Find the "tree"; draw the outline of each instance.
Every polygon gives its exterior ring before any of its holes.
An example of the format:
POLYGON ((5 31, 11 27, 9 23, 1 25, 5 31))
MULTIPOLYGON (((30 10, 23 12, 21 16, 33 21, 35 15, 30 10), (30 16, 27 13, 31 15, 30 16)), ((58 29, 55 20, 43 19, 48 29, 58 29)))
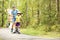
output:
POLYGON ((4 0, 2 0, 2 28, 4 24, 4 0))
POLYGON ((60 24, 60 15, 59 4, 59 0, 56 0, 56 5, 57 17, 57 24, 60 24))
POLYGON ((37 23, 39 26, 40 20, 39 16, 40 14, 40 10, 39 9, 40 5, 39 2, 41 1, 38 0, 37 11, 37 19, 38 19, 37 23))

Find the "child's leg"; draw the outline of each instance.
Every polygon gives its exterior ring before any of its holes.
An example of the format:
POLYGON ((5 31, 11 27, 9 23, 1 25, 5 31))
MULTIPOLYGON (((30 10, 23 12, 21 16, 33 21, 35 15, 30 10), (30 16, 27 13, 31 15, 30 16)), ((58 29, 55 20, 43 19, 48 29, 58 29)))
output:
POLYGON ((20 34, 20 21, 18 24, 18 34, 20 34))
POLYGON ((19 25, 21 25, 17 22, 15 25, 15 29, 16 29, 14 33, 18 32, 16 33, 20 34, 19 29, 19 25))
POLYGON ((12 23, 11 21, 9 28, 12 33, 11 29, 12 31, 12 23))
POLYGON ((18 29, 19 28, 15 27, 15 31, 13 32, 18 32, 18 29))
POLYGON ((7 28, 10 26, 10 23, 8 21, 7 28))
POLYGON ((10 22, 10 24, 9 28, 11 29, 12 28, 12 24, 14 23, 10 22))
POLYGON ((16 31, 19 35, 20 33, 19 26, 18 28, 17 26, 16 31))

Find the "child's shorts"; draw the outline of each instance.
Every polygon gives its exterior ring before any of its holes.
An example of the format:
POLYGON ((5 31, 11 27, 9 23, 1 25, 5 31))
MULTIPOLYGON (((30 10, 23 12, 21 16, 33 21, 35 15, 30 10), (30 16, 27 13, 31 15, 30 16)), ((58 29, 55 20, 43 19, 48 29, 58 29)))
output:
POLYGON ((16 22, 16 26, 20 26, 20 22, 16 22))

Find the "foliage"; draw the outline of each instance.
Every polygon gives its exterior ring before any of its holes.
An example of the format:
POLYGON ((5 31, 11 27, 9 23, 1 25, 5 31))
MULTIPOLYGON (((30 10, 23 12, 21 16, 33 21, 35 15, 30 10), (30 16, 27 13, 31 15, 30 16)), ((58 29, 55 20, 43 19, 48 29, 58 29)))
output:
POLYGON ((42 31, 38 29, 28 28, 22 28, 24 29, 21 28, 20 32, 24 34, 35 36, 37 36, 47 38, 53 38, 60 37, 60 33, 59 32, 55 32, 51 31, 53 32, 48 32, 42 31))
MULTIPOLYGON (((23 17, 22 18, 23 19, 21 23, 21 28, 27 28, 27 27, 31 27, 31 28, 38 29, 38 28, 40 29, 41 28, 41 30, 43 30, 43 31, 58 31, 59 32, 60 28, 59 22, 60 22, 59 18, 60 18, 60 16, 57 15, 60 15, 59 13, 60 13, 60 10, 58 11, 58 8, 57 7, 60 7, 60 4, 58 5, 57 3, 59 2, 55 0, 6 0, 4 1, 4 7, 3 8, 4 8, 4 10, 7 10, 7 8, 12 7, 12 5, 16 5, 16 6, 23 13, 23 17), (58 16, 58 17, 57 16, 58 16), (59 20, 59 21, 58 20, 59 20)), ((7 22, 7 11, 4 11, 4 27, 7 23, 6 23, 7 22)), ((0 19, 0 27, 2 25, 2 16, 0 16, 1 19, 0 19)), ((0 6, 1 9, 0 9, 0 15, 2 15, 2 13, 3 11, 1 11, 2 10, 2 6, 0 6)), ((0 1, 0 5, 2 5, 2 1, 0 1)), ((60 2, 60 1, 59 1, 60 2)))

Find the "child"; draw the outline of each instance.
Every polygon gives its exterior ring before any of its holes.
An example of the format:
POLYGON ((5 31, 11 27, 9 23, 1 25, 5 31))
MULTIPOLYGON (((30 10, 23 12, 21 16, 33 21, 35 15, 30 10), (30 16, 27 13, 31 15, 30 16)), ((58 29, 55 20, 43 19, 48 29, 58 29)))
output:
POLYGON ((10 28, 11 28, 12 18, 13 20, 13 15, 11 14, 8 15, 8 19, 9 25, 8 23, 9 27, 10 28))
POLYGON ((16 22, 15 23, 16 27, 15 28, 15 32, 13 33, 17 33, 20 34, 19 29, 20 28, 21 16, 22 13, 18 12, 16 18, 16 22))

